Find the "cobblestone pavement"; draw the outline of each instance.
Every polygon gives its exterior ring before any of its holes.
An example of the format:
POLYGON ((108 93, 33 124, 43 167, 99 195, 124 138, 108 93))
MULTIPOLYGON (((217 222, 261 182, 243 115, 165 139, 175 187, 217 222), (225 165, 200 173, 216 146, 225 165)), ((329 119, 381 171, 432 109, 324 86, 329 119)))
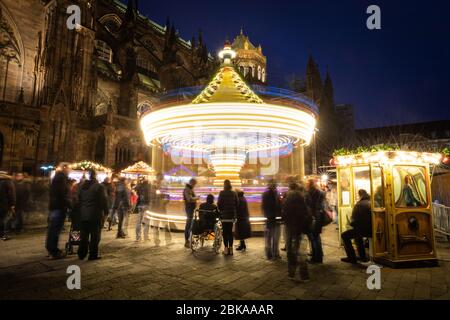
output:
MULTIPOLYGON (((75 255, 62 260, 48 260, 44 249, 45 231, 36 231, 18 236, 9 241, 0 243, 0 300, 7 299, 450 299, 450 243, 438 242, 440 267, 415 269, 397 269, 383 268, 381 290, 368 290, 366 286, 366 268, 341 263, 339 259, 343 256, 343 250, 338 247, 336 225, 329 225, 323 235, 325 258, 324 265, 310 265, 311 282, 303 283, 288 278, 285 252, 279 262, 265 260, 263 253, 263 238, 256 236, 248 240, 248 250, 243 253, 235 252, 234 257, 226 257, 209 252, 201 252, 195 255, 183 247, 183 233, 172 233, 172 244, 166 244, 163 233, 159 246, 155 245, 153 236, 148 243, 135 243, 132 228, 128 239, 114 239, 114 232, 103 232, 100 247, 102 259, 97 261, 79 261, 75 255), (74 264, 81 267, 81 290, 67 290, 67 267, 74 264)), ((61 236, 61 247, 67 238, 67 232, 61 236)))

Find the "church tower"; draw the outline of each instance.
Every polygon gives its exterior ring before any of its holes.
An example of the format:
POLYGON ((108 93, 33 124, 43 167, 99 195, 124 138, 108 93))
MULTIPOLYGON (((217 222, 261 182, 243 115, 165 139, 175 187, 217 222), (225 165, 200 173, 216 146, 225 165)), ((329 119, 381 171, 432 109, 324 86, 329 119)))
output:
POLYGON ((262 49, 261 45, 255 46, 251 43, 248 37, 244 34, 242 28, 240 33, 234 40, 232 44, 232 48, 237 54, 235 61, 236 68, 249 83, 260 84, 266 84, 267 80, 267 71, 266 67, 267 61, 266 56, 262 53, 262 49))

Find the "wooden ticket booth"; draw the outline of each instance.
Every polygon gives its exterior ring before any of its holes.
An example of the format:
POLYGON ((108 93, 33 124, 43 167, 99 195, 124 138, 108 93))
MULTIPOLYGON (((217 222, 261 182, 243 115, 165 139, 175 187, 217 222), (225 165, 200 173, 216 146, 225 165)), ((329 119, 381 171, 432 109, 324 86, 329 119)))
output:
POLYGON ((339 235, 350 228, 351 216, 354 205, 358 200, 358 190, 365 189, 371 196, 372 224, 371 254, 374 261, 381 264, 396 267, 419 264, 431 265, 437 265, 437 261, 432 216, 432 210, 430 164, 440 164, 441 154, 404 151, 378 151, 350 155, 334 156, 334 162, 337 168, 339 220, 339 235))

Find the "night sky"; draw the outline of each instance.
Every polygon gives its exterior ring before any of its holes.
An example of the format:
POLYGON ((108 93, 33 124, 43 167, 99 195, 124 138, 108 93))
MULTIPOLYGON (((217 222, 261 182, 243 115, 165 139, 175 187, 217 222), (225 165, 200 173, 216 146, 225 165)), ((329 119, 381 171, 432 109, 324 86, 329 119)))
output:
POLYGON ((361 128, 450 118, 450 1, 396 1, 332 0, 263 1, 249 0, 241 1, 167 0, 161 1, 139 0, 139 11, 163 26, 168 15, 184 39, 189 40, 201 29, 209 51, 214 54, 221 48, 227 36, 232 40, 240 31, 241 25, 254 45, 261 44, 268 61, 268 78, 270 85, 286 87, 287 79, 295 73, 304 75, 308 56, 311 53, 320 67, 323 77, 328 65, 334 86, 336 103, 351 103, 355 106, 356 127, 361 128), (366 26, 366 9, 372 3, 381 7, 382 30, 368 30, 366 26))

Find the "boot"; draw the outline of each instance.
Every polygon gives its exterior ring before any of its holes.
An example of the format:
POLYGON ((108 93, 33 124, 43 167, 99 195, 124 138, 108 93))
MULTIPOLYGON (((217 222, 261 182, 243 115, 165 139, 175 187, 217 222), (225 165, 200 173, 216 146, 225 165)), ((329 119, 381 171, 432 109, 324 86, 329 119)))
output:
POLYGON ((228 249, 228 255, 233 255, 233 248, 231 245, 228 249))

